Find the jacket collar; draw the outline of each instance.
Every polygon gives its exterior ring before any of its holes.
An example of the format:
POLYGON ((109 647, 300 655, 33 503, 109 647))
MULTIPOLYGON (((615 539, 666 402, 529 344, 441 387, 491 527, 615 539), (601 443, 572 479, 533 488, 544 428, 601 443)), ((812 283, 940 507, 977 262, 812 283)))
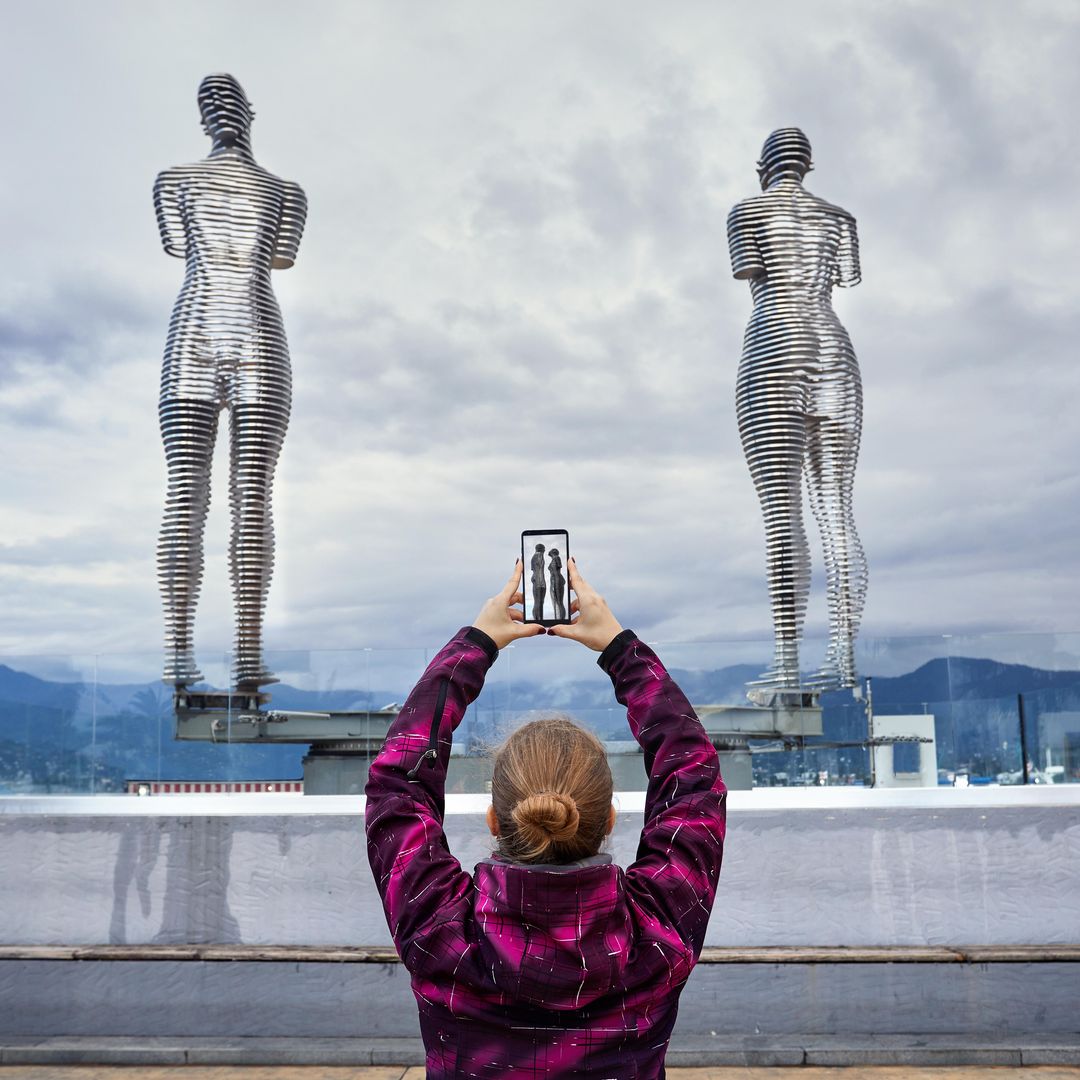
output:
POLYGON ((568 873, 584 868, 595 866, 611 865, 613 861, 611 855, 606 853, 599 854, 569 863, 563 864, 530 864, 518 863, 495 854, 489 858, 481 861, 476 865, 478 871, 480 866, 489 865, 514 868, 524 871, 533 871, 549 873, 568 873))

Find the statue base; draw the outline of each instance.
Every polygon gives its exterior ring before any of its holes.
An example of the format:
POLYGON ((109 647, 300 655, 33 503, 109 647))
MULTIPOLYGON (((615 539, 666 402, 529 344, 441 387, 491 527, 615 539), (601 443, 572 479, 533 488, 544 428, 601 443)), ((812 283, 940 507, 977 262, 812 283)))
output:
POLYGON ((181 712, 204 711, 222 711, 226 713, 251 712, 270 702, 270 695, 256 690, 241 689, 233 690, 193 690, 181 685, 174 691, 174 709, 178 716, 181 712))
POLYGON ((791 709, 813 708, 818 706, 821 691, 812 689, 798 688, 788 689, 762 688, 755 688, 751 686, 747 691, 747 697, 756 707, 791 709))
POLYGON ((263 709, 270 699, 270 694, 220 691, 191 691, 184 688, 174 694, 175 736, 178 740, 254 744, 307 744, 310 752, 303 758, 304 794, 352 794, 362 792, 368 765, 384 743, 398 708, 381 711, 317 712, 263 709))
POLYGON ((693 706, 708 736, 717 750, 722 774, 729 790, 750 790, 753 786, 750 739, 799 739, 823 734, 822 711, 815 693, 798 691, 771 691, 771 700, 767 704, 733 705, 710 704, 693 706))

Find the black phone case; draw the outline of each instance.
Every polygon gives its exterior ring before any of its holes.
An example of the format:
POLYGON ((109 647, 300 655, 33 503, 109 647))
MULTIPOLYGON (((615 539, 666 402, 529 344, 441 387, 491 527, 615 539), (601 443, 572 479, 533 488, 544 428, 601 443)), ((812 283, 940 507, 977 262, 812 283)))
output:
MULTIPOLYGON (((530 559, 527 559, 526 550, 527 538, 559 534, 565 537, 565 548, 563 552, 563 571, 566 584, 566 617, 561 619, 555 618, 525 618, 525 624, 538 624, 547 627, 558 625, 567 625, 572 621, 570 617, 570 594, 568 566, 570 557, 568 529, 547 529, 545 530, 526 530, 521 533, 522 593, 528 601, 528 596, 530 559)), ((527 602, 522 606, 527 610, 527 602)))

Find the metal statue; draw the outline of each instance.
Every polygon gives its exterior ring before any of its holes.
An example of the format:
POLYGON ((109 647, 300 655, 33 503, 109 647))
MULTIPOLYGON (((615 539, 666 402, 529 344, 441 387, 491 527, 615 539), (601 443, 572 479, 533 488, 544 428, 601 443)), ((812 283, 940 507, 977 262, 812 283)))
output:
POLYGON ((262 661, 262 621, 273 567, 274 547, 271 501, 274 472, 290 416, 291 370, 282 318, 271 285, 271 270, 292 267, 305 223, 306 199, 301 188, 266 171, 255 162, 249 141, 253 109, 237 79, 218 73, 203 79, 197 92, 204 130, 213 139, 210 155, 201 161, 164 170, 155 180, 154 201, 162 241, 167 254, 186 259, 186 272, 172 315, 164 356, 159 411, 168 469, 168 491, 158 550, 158 572, 167 625, 164 681, 180 686, 200 680, 193 649, 193 628, 203 569, 203 536, 210 495, 211 465, 220 410, 229 409, 231 536, 229 560, 236 616, 233 684, 247 691, 275 680, 262 661))
POLYGON ((799 128, 781 128, 767 137, 758 166, 762 194, 739 202, 728 216, 727 231, 734 278, 749 281, 754 306, 746 332, 737 383, 737 413, 740 435, 765 521, 767 574, 774 629, 775 652, 771 669, 750 685, 750 698, 767 704, 777 692, 805 687, 823 690, 857 685, 854 644, 865 600, 868 567, 852 514, 852 492, 862 424, 862 390, 858 364, 850 340, 831 305, 832 286, 851 287, 861 281, 855 217, 805 190, 801 181, 812 167, 810 142, 799 128), (802 518, 802 479, 824 543, 830 633, 825 665, 808 680, 800 680, 799 649, 811 577, 810 554, 802 518))
POLYGON ((566 619, 566 580, 563 570, 563 564, 558 549, 552 547, 549 553, 549 564, 552 596, 553 596, 554 613, 553 617, 557 620, 566 619))
POLYGON ((544 620, 544 603, 547 590, 544 565, 545 544, 539 543, 535 547, 535 552, 531 559, 531 578, 533 601, 532 618, 536 620, 544 620))

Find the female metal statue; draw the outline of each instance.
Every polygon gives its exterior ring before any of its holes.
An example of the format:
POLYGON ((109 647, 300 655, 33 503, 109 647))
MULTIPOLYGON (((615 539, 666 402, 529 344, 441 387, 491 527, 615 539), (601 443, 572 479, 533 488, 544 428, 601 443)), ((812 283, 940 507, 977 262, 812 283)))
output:
POLYGON ((775 130, 764 143, 758 171, 763 193, 736 204, 728 218, 727 230, 734 277, 749 281, 754 306, 746 331, 737 384, 737 414, 741 439, 764 516, 768 582, 774 626, 775 653, 772 667, 751 685, 751 698, 765 702, 776 692, 800 687, 798 654, 810 583, 810 557, 802 516, 802 477, 822 536, 827 583, 830 635, 825 667, 810 680, 809 687, 820 690, 857 685, 853 649, 865 599, 868 568, 852 515, 852 491, 862 423, 862 388, 857 360, 848 336, 831 305, 831 287, 858 285, 860 273, 855 219, 848 212, 807 192, 801 182, 811 166, 811 146, 797 127, 775 130))
POLYGON ((285 334, 269 271, 293 266, 305 222, 306 200, 301 188, 266 171, 255 162, 249 140, 254 112, 239 82, 229 74, 205 77, 197 91, 203 126, 213 143, 208 158, 161 172, 154 187, 155 210, 165 252, 186 259, 185 277, 172 314, 164 357, 159 412, 168 468, 168 492, 158 551, 159 578, 166 618, 165 682, 183 685, 200 680, 193 649, 193 627, 203 568, 203 535, 210 494, 211 465, 220 410, 229 409, 231 534, 229 557, 236 616, 234 679, 237 688, 249 691, 274 680, 262 660, 262 621, 273 566, 272 483, 291 408, 291 371, 285 334))
POLYGON ((566 619, 566 580, 563 570, 563 563, 558 549, 551 548, 549 554, 549 562, 551 589, 553 597, 554 611, 553 618, 558 619, 566 619))

